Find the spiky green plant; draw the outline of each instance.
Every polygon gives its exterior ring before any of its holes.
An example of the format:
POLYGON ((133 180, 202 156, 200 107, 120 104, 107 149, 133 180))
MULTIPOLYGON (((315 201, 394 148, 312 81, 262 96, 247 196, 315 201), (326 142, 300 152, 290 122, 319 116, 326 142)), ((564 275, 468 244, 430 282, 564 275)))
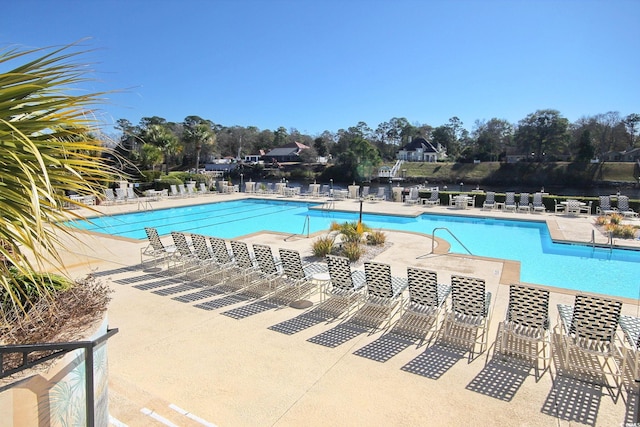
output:
POLYGON ((312 251, 315 257, 324 257, 332 252, 334 247, 335 239, 330 236, 323 236, 325 237, 320 237, 313 242, 312 247, 312 251))
POLYGON ((106 163, 104 154, 109 150, 95 136, 99 130, 94 106, 100 104, 103 93, 80 93, 81 85, 89 80, 85 64, 75 62, 83 52, 75 50, 74 44, 63 47, 27 50, 9 49, 0 50, 0 84, 0 289, 17 307, 24 309, 22 298, 26 292, 9 269, 16 268, 22 277, 33 277, 33 283, 46 293, 46 289, 33 271, 44 271, 45 260, 65 271, 56 247, 59 242, 57 234, 66 230, 57 222, 67 217, 61 209, 66 203, 74 203, 66 196, 67 192, 98 196, 101 192, 101 184, 112 180, 117 171, 106 163))

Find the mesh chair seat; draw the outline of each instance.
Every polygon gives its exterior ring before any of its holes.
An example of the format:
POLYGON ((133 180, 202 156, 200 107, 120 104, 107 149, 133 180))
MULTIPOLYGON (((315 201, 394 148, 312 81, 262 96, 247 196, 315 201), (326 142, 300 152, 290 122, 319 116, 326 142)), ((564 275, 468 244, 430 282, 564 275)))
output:
POLYGON ((389 325, 396 311, 395 308, 402 305, 403 299, 403 292, 407 285, 407 280, 403 278, 397 277, 391 275, 391 267, 387 264, 372 262, 365 262, 366 295, 364 299, 363 305, 353 318, 375 328, 389 325))
POLYGON ((483 352, 487 344, 487 334, 490 311, 491 293, 485 291, 485 283, 483 279, 462 276, 452 275, 451 280, 451 291, 452 301, 450 310, 446 313, 443 328, 443 338, 453 342, 463 344, 469 348, 470 358, 474 357, 476 346, 480 346, 479 354, 483 352))
POLYGON ((403 309, 402 315, 394 327, 394 330, 401 331, 408 331, 413 335, 417 335, 422 338, 428 334, 431 330, 437 330, 439 317, 441 310, 450 291, 450 287, 443 284, 438 284, 436 272, 412 267, 407 267, 407 278, 409 293, 409 300, 403 309))
POLYGON ((511 284, 509 292, 509 301, 505 320, 498 326, 498 337, 495 350, 503 356, 509 355, 526 358, 535 361, 536 376, 538 376, 538 361, 543 360, 543 371, 547 369, 551 356, 551 340, 549 314, 549 291, 535 287, 517 284, 511 284), (527 342, 531 345, 521 345, 527 342))
POLYGON ((330 280, 325 292, 326 302, 323 306, 327 311, 340 315, 344 310, 348 316, 352 307, 358 305, 362 299, 366 281, 364 272, 360 271, 352 271, 349 259, 345 257, 331 255, 327 255, 327 264, 330 280))
POLYGON ((506 194, 504 207, 502 208, 506 211, 511 210, 515 212, 517 208, 517 205, 515 201, 515 193, 513 192, 507 192, 506 194))
POLYGON ((176 250, 175 245, 164 245, 160 238, 156 228, 149 227, 145 227, 145 231, 149 244, 147 247, 141 249, 141 265, 144 266, 150 263, 154 264, 158 262, 168 260, 173 255, 176 250))
MULTIPOLYGON (((620 301, 602 297, 580 294, 575 296, 575 302, 573 306, 558 304, 558 312, 562 335, 562 365, 566 373, 571 373, 571 368, 580 373, 585 372, 600 379, 608 373, 613 377, 616 386, 621 390, 622 384, 622 374, 625 364, 621 370, 616 359, 625 360, 624 348, 619 347, 616 343, 616 332, 619 321, 622 305, 620 301), (589 364, 584 362, 582 358, 576 356, 580 353, 584 353, 596 356, 597 364, 589 364)), ((609 385, 605 378, 605 385, 609 385)))

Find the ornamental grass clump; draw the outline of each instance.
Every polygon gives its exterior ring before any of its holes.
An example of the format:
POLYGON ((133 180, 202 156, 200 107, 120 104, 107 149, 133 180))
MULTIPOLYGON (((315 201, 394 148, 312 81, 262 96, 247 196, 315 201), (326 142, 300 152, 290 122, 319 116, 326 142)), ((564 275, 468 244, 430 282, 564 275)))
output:
POLYGON ((379 230, 374 230, 376 231, 372 231, 367 234, 366 239, 368 245, 376 246, 380 246, 385 244, 386 240, 386 234, 383 232, 379 230))
POLYGON ((331 254, 334 249, 335 238, 329 236, 324 236, 326 237, 321 237, 315 240, 312 245, 312 251, 315 256, 324 258, 326 255, 331 254))

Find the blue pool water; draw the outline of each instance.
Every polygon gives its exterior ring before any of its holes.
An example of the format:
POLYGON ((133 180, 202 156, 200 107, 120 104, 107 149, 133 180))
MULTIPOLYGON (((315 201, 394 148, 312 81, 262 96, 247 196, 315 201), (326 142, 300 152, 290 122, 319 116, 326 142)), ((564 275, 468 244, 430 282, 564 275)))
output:
MULTIPOLYGON (((447 227, 475 255, 521 261, 521 281, 577 290, 638 299, 640 289, 640 251, 616 249, 612 250, 552 242, 545 223, 539 222, 425 214, 415 217, 381 215, 364 213, 363 220, 369 227, 431 234, 436 227, 447 227)), ((231 239, 244 235, 265 230, 286 233, 306 233, 305 222, 309 217, 309 228, 311 233, 328 229, 332 221, 344 222, 358 220, 358 213, 324 211, 309 209, 315 203, 249 199, 93 218, 89 221, 69 222, 70 226, 102 233, 137 239, 145 239, 144 227, 156 227, 161 235, 176 231, 191 232, 231 239)), ((445 232, 437 232, 436 236, 443 238, 451 243, 451 253, 467 254, 466 250, 445 232)), ((408 259, 428 253, 432 247, 427 239, 422 254, 407 253, 408 259)))

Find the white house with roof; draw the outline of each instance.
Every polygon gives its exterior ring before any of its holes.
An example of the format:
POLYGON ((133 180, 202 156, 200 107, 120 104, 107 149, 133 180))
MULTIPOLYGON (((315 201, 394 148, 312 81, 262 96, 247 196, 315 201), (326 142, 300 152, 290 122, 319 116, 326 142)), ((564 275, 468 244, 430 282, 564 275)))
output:
POLYGON ((397 159, 410 162, 434 162, 446 158, 446 151, 439 143, 435 146, 423 137, 416 137, 409 143, 400 149, 397 154, 397 159))

